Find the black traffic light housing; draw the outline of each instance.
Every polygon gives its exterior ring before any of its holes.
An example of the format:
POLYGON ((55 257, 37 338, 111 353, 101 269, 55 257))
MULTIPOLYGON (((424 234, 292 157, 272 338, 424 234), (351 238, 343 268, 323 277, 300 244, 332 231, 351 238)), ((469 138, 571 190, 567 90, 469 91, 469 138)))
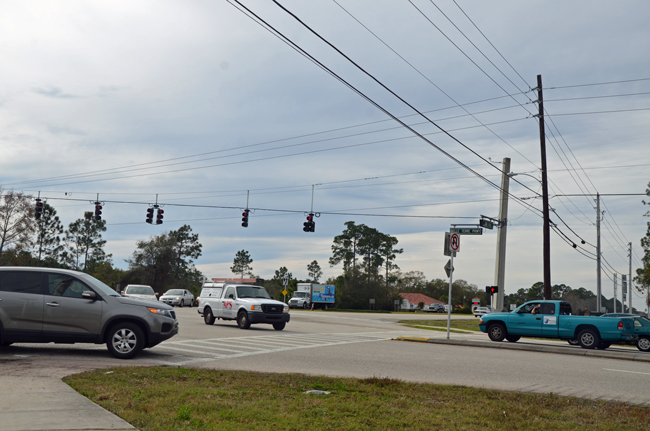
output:
POLYGON ((248 226, 249 210, 247 209, 245 209, 242 214, 242 221, 241 226, 245 228, 249 227, 248 226))
POLYGON ((103 208, 100 202, 96 201, 95 204, 94 220, 100 221, 102 219, 101 215, 102 213, 102 208, 103 208))
POLYGON ((157 225, 162 224, 163 224, 163 218, 164 210, 163 210, 159 208, 157 210, 156 223, 157 225))
POLYGON ((303 231, 306 232, 315 232, 315 231, 314 213, 311 213, 306 217, 307 221, 303 223, 303 231))
POLYGON ((491 295, 497 293, 498 293, 498 286, 486 286, 486 293, 487 295, 491 295))
POLYGON ((146 223, 153 224, 154 208, 148 208, 147 211, 146 223))
POLYGON ((43 211, 43 203, 40 198, 37 198, 36 200, 35 211, 35 215, 34 213, 35 219, 40 219, 42 215, 43 211))

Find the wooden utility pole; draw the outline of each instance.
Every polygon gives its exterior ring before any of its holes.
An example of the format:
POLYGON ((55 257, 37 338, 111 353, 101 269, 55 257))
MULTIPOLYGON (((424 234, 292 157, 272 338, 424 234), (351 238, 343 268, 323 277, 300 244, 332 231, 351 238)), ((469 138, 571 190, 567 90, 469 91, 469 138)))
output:
POLYGON ((551 300, 551 280, 550 257, 550 235, 549 212, 547 174, 545 135, 543 98, 542 85, 542 79, 541 75, 537 75, 537 84, 538 96, 540 141, 541 155, 542 192, 543 196, 543 242, 544 278, 544 299, 551 300))

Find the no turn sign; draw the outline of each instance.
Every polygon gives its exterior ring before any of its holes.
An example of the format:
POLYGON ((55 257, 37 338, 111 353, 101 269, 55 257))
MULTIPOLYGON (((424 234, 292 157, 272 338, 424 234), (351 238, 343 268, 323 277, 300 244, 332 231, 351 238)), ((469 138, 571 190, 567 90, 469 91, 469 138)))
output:
POLYGON ((458 252, 460 247, 460 235, 457 233, 452 233, 450 236, 450 247, 451 251, 456 252, 458 252))

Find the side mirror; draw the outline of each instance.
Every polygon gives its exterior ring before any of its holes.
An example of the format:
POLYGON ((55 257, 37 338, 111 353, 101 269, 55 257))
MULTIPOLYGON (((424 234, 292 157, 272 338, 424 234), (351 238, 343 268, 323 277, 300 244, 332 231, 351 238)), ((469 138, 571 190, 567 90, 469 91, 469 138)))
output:
POLYGON ((157 291, 155 294, 155 295, 157 299, 160 295, 157 291))
POLYGON ((85 299, 89 300, 93 300, 93 301, 97 299, 97 296, 95 292, 91 291, 85 291, 83 292, 82 293, 82 298, 85 299))

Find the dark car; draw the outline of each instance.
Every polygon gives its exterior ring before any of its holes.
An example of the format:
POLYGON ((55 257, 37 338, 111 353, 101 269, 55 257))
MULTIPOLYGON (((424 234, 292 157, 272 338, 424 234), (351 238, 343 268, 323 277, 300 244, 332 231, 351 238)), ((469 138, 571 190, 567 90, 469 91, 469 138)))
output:
POLYGON ((114 357, 121 359, 132 359, 144 348, 150 348, 178 333, 178 324, 173 308, 168 305, 145 299, 124 297, 102 282, 87 274, 71 270, 48 268, 22 267, 0 267, 0 348, 16 343, 83 343, 106 344, 109 351, 114 357))
POLYGON ((650 352, 650 321, 648 318, 639 316, 634 314, 626 313, 608 313, 601 316, 602 317, 629 317, 634 319, 634 331, 638 336, 638 340, 634 343, 638 349, 643 352, 650 352))

